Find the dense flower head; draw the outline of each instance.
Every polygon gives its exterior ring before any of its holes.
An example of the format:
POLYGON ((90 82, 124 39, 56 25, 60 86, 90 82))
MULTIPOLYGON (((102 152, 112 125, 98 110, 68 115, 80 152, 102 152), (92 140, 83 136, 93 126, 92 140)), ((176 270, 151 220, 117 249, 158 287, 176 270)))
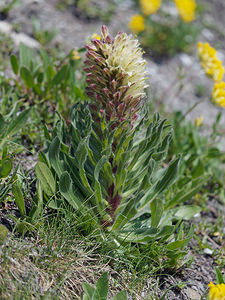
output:
POLYGON ((161 5, 161 0, 139 0, 139 1, 141 8, 143 14, 148 15, 152 14, 156 12, 157 12, 161 5))
POLYGON ((220 284, 214 285, 211 281, 209 285, 209 292, 208 299, 211 300, 225 300, 225 284, 220 284))
POLYGON ((137 34, 145 30, 145 20, 143 16, 139 14, 137 14, 133 16, 132 17, 128 25, 130 30, 133 32, 131 33, 137 34))
POLYGON ((145 96, 144 89, 146 86, 145 82, 146 76, 146 62, 142 56, 142 51, 137 40, 130 35, 121 32, 116 35, 115 39, 111 39, 107 27, 102 25, 102 33, 101 40, 92 39, 92 44, 86 46, 88 50, 86 55, 87 59, 85 63, 87 67, 85 68, 88 86, 87 87, 87 93, 93 102, 91 107, 95 112, 105 113, 107 122, 115 120, 123 121, 131 117, 132 121, 137 119, 137 113, 141 106, 143 97, 145 96))
POLYGON ((225 82, 221 81, 223 82, 215 83, 214 86, 212 93, 212 99, 215 104, 221 107, 225 108, 225 82))
POLYGON ((195 0, 174 0, 175 3, 180 16, 184 21, 188 23, 194 21, 195 19, 195 15, 196 5, 195 0))
POLYGON ((221 61, 217 58, 216 54, 216 50, 207 43, 203 43, 199 42, 198 45, 198 52, 202 68, 204 69, 205 73, 215 81, 221 81, 223 77, 224 73, 224 68, 221 61))

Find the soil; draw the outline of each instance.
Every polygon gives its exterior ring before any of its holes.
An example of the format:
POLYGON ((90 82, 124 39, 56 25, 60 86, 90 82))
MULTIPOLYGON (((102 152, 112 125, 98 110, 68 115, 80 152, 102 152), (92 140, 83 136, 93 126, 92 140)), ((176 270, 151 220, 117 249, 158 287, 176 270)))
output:
MULTIPOLYGON (((199 64, 195 47, 194 46, 191 54, 178 54, 171 58, 158 62, 154 62, 149 55, 146 56, 150 82, 150 97, 155 98, 171 110, 180 110, 185 112, 197 102, 203 101, 188 115, 188 119, 192 120, 196 117, 203 115, 204 119, 204 123, 210 126, 215 119, 218 113, 223 110, 210 103, 209 98, 213 84, 205 75, 199 64), (181 68, 184 75, 182 92, 178 93, 179 86, 176 86, 179 66, 181 68), (204 95, 200 99, 197 91, 197 86, 204 86, 204 95)), ((57 8, 57 4, 59 0, 20 0, 20 5, 13 8, 4 19, 15 27, 17 31, 22 32, 32 37, 32 18, 36 18, 40 21, 41 28, 51 31, 56 30, 57 34, 53 42, 62 44, 65 51, 69 51, 73 48, 83 47, 85 41, 94 33, 99 33, 102 22, 96 19, 87 21, 83 18, 77 17, 72 10, 66 9, 62 11, 57 8)), ((184 300, 191 299, 200 299, 207 289, 207 284, 211 281, 215 281, 215 263, 211 253, 196 253, 196 243, 195 239, 190 245, 189 255, 193 255, 193 263, 188 267, 180 269, 175 275, 166 275, 161 277, 156 292, 155 297, 162 296, 168 288, 169 290, 165 298, 170 300, 180 299, 184 300), (185 282, 186 286, 182 288, 175 287, 179 281, 185 282)), ((207 41, 216 46, 221 60, 225 63, 225 39, 223 34, 225 23, 225 0, 201 0, 200 2, 205 5, 205 10, 201 21, 207 22, 210 26, 202 31, 199 41, 207 41)), ((118 7, 108 26, 112 35, 120 31, 129 31, 127 27, 130 18, 135 12, 133 1, 129 0, 118 1, 118 7)), ((215 223, 216 219, 215 215, 209 213, 206 217, 209 223, 215 223)), ((212 249, 216 249, 218 245, 211 239, 208 241, 212 249)), ((142 299, 149 299, 150 295, 146 292, 143 292, 142 299)), ((194 220, 197 225, 202 217, 206 218, 203 214, 194 220)), ((221 124, 225 126, 225 114, 223 113, 221 124)), ((143 290, 147 291, 148 282, 143 290)), ((25 165, 25 169, 31 166, 25 165)), ((224 140, 221 146, 224 147, 224 140)))

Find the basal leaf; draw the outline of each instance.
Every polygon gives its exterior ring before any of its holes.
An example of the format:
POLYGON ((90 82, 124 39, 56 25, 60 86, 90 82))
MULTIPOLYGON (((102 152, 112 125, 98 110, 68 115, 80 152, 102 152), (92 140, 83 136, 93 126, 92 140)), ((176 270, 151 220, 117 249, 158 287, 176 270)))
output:
POLYGON ((55 180, 51 171, 46 164, 42 162, 38 162, 35 167, 37 178, 40 180, 43 191, 49 196, 50 196, 54 195, 55 191, 55 180))

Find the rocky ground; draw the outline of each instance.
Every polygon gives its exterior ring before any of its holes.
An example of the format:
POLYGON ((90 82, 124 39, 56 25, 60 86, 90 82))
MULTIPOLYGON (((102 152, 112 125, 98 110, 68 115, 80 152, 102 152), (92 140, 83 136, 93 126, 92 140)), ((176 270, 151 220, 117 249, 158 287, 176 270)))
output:
MULTIPOLYGON (((178 54, 174 57, 160 62, 154 62, 149 55, 147 55, 150 84, 150 97, 164 104, 166 109, 186 111, 197 102, 202 101, 188 116, 189 120, 203 115, 205 124, 211 125, 221 109, 214 106, 208 99, 213 85, 211 81, 207 79, 199 64, 195 47, 194 46, 192 54, 178 54), (184 75, 183 83, 183 89, 178 93, 179 87, 177 83, 178 70, 181 66, 184 75), (204 92, 200 99, 197 90, 197 86, 204 86, 204 92)), ((0 30, 12 36, 16 44, 22 41, 34 47, 39 47, 39 43, 33 39, 32 32, 32 18, 36 18, 39 20, 41 27, 50 31, 56 30, 57 34, 53 42, 62 44, 65 51, 84 46, 85 41, 94 33, 99 33, 102 22, 98 20, 87 21, 74 15, 74 11, 66 10, 62 11, 57 8, 58 0, 21 0, 20 5, 13 8, 5 19, 0 22, 0 30)), ((187 284, 182 289, 175 287, 169 290, 165 299, 171 300, 180 299, 204 299, 203 295, 208 283, 212 280, 215 280, 213 260, 210 253, 195 253, 195 247, 196 241, 192 241, 190 253, 194 255, 193 262, 188 268, 181 269, 175 276, 164 275, 157 285, 156 291, 156 295, 162 295, 167 289, 181 281, 187 284)), ((225 38, 223 33, 225 24, 225 4, 224 0, 201 0, 200 2, 206 5, 202 21, 209 25, 202 31, 199 41, 208 41, 217 48, 221 60, 225 63, 225 38)), ((132 1, 128 0, 124 0, 119 2, 116 12, 108 26, 112 35, 119 31, 128 31, 127 25, 131 15, 135 12, 132 1)), ((210 223, 215 222, 215 217, 212 212, 207 217, 210 223)), ((217 248, 214 242, 210 241, 212 248, 217 248)), ((223 112, 222 124, 225 124, 225 115, 223 112)), ((144 292, 141 298, 148 299, 144 292)))

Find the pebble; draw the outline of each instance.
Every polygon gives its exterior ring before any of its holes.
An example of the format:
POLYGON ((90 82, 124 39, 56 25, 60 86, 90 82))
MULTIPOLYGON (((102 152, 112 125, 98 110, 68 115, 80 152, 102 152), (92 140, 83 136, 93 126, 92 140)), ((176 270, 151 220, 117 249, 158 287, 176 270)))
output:
POLYGON ((0 31, 5 34, 9 34, 12 30, 12 27, 10 23, 4 21, 0 21, 0 31))
POLYGON ((0 31, 5 34, 9 36, 13 41, 15 45, 15 46, 19 46, 20 43, 22 43, 27 46, 31 48, 40 48, 40 45, 38 41, 32 38, 24 33, 16 33, 13 29, 12 25, 9 23, 4 21, 0 21, 0 31))
POLYGON ((184 291, 187 296, 190 300, 199 300, 201 299, 201 295, 193 289, 188 287, 184 290, 184 291))
POLYGON ((10 35, 14 42, 16 46, 19 46, 20 43, 22 43, 27 46, 31 48, 40 48, 40 45, 38 41, 34 39, 23 33, 18 33, 12 32, 11 35, 10 35))

